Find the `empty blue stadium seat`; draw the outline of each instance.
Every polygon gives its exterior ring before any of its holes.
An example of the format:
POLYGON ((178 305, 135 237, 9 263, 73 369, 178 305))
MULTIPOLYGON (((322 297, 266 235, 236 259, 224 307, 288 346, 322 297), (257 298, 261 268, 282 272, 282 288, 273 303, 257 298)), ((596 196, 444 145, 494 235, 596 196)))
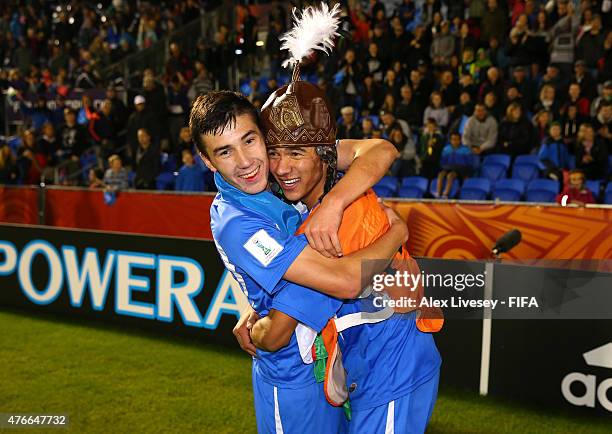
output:
POLYGON ((504 166, 507 171, 510 168, 511 158, 509 155, 503 154, 492 154, 484 157, 483 163, 483 167, 489 164, 498 164, 504 166))
MULTIPOLYGON (((450 196, 449 194, 449 199, 455 198, 457 195, 459 191, 459 180, 455 179, 453 182, 451 189, 450 196)), ((431 195, 435 197, 435 195, 437 188, 437 178, 435 178, 431 180, 429 190, 431 195)), ((445 185, 446 181, 445 181, 443 185, 443 190, 445 185)))
POLYGON ((512 179, 519 179, 524 181, 529 182, 539 177, 540 172, 537 164, 525 163, 519 163, 515 162, 512 169, 512 179))
POLYGON ((596 198, 600 195, 600 190, 601 184, 605 181, 601 180, 586 180, 585 183, 586 188, 591 191, 595 199, 596 198))
POLYGON ((486 200, 491 190, 491 183, 488 179, 484 178, 467 178, 464 182, 460 192, 459 199, 468 200, 486 200))
POLYGON ((427 191, 428 182, 427 178, 415 176, 413 177, 407 177, 402 180, 398 194, 399 197, 406 198, 422 198, 425 192, 427 191))
POLYGON ((409 186, 418 188, 424 191, 426 191, 427 190, 428 182, 427 178, 419 176, 413 176, 409 177, 406 177, 402 179, 401 183, 401 187, 407 187, 409 186))
POLYGON ((481 166, 480 171, 480 177, 485 178, 492 182, 493 184, 498 180, 506 178, 507 169, 504 165, 495 163, 486 163, 481 166))
POLYGON ((398 188, 398 179, 393 176, 384 176, 373 188, 377 195, 381 197, 391 197, 395 196, 398 188))
POLYGON ((493 191, 493 199, 496 199, 504 201, 520 201, 523 194, 525 190, 525 182, 519 179, 503 179, 496 182, 493 191))
POLYGON ((395 197, 396 195, 396 189, 392 189, 386 186, 374 185, 373 189, 377 195, 377 196, 382 198, 385 197, 395 197))
POLYGON ((156 178, 156 190, 174 190, 175 179, 176 177, 173 172, 161 172, 156 178))
POLYGON ((604 197, 604 201, 602 201, 606 204, 612 204, 612 182, 609 182, 605 190, 604 197))
POLYGON ((526 195, 526 200, 529 202, 554 202, 556 196, 559 192, 559 184, 557 181, 546 179, 535 179, 528 184, 526 195))
POLYGON ((397 196, 401 198, 409 198, 418 199, 423 198, 424 194, 426 190, 422 190, 419 188, 415 186, 406 186, 404 187, 400 187, 397 196))
POLYGON ((529 182, 539 177, 540 173, 539 168, 540 161, 537 155, 520 155, 515 158, 512 170, 512 179, 520 179, 528 183, 529 182))
POLYGON ((540 161, 537 155, 527 154, 529 155, 520 155, 515 158, 514 164, 528 164, 539 165, 539 161, 540 161))

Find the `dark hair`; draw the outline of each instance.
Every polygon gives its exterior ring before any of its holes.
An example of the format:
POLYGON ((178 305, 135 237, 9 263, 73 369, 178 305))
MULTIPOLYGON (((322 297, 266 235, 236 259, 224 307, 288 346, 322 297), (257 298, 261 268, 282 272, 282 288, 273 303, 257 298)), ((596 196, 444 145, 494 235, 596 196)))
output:
POLYGON ((216 135, 223 134, 226 128, 235 126, 237 117, 246 114, 252 115, 254 121, 259 125, 259 119, 257 110, 245 96, 237 92, 223 90, 225 91, 212 91, 198 96, 193 102, 189 118, 189 125, 191 136, 198 150, 202 153, 206 155, 206 149, 201 136, 209 134, 216 135))

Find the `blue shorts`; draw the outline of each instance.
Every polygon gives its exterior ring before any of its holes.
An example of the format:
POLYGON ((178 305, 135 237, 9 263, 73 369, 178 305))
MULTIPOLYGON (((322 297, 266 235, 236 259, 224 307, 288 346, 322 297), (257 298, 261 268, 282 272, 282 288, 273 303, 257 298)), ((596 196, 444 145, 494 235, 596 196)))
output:
POLYGON ((386 404, 376 407, 352 412, 352 418, 349 424, 349 434, 424 434, 437 397, 439 375, 438 371, 435 376, 408 394, 386 404))
POLYGON ((324 394, 323 383, 315 383, 299 388, 293 389, 277 387, 265 381, 253 369, 253 388, 257 428, 259 434, 307 434, 347 433, 347 422, 342 407, 334 407, 327 402, 324 394))

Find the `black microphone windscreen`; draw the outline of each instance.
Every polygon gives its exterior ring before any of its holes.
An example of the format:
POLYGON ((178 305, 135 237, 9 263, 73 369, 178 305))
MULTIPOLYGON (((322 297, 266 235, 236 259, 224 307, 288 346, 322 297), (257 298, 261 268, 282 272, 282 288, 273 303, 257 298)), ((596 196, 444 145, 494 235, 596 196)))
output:
POLYGON ((494 250, 498 250, 498 253, 503 253, 508 251, 518 244, 521 240, 522 236, 521 232, 517 229, 512 229, 506 233, 501 237, 497 241, 494 250))

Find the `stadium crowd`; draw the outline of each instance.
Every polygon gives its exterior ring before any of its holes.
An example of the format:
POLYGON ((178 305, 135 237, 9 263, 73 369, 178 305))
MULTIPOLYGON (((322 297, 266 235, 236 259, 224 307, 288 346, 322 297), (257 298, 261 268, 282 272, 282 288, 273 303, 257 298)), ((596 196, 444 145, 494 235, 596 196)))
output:
MULTIPOLYGON (((402 154, 390 172, 397 185, 386 193, 401 195, 402 180, 417 176, 427 180, 432 197, 457 197, 457 182, 484 177, 493 186, 508 177, 529 183, 540 178, 557 183, 557 193, 570 185, 570 172, 585 179, 577 191, 582 203, 602 198, 609 175, 612 134, 611 0, 485 0, 353 1, 343 2, 342 30, 336 50, 327 56, 315 56, 302 70, 303 78, 320 85, 338 111, 338 138, 388 138, 402 154), (536 168, 530 171, 515 170, 518 163, 536 168), (501 165, 503 170, 492 170, 489 161, 501 165), (584 182, 594 182, 591 196, 584 182)), ((92 9, 77 1, 72 12, 65 7, 43 13, 45 2, 0 6, 0 54, 4 60, 0 80, 0 86, 17 97, 28 90, 40 95, 32 107, 25 107, 32 128, 25 130, 15 154, 5 145, 0 152, 0 183, 37 183, 46 167, 62 166, 67 174, 76 173, 83 164, 83 153, 93 145, 108 171, 91 170, 90 186, 196 189, 213 188, 198 158, 194 159, 185 120, 192 99, 201 92, 228 86, 227 67, 234 62, 237 34, 241 35, 242 55, 254 54, 258 21, 245 6, 236 6, 237 22, 218 24, 212 41, 199 41, 195 52, 184 53, 180 45, 171 43, 169 58, 161 75, 145 69, 138 83, 139 90, 126 107, 111 84, 99 109, 95 109, 87 92, 78 111, 62 106, 62 93, 73 87, 92 88, 109 84, 100 72, 108 64, 157 40, 205 11, 196 0, 187 0, 162 7, 141 5, 139 10, 126 1, 113 1, 108 7, 92 9), (172 176, 175 171, 191 173, 188 183, 172 176), (44 95, 56 95, 55 110, 50 110, 44 95)), ((247 62, 250 71, 261 70, 243 80, 240 90, 259 108, 269 94, 289 79, 280 65, 284 58, 278 38, 287 27, 288 12, 280 6, 271 9, 264 48, 268 62, 247 62)), ((80 181, 64 175, 65 183, 80 181)))

